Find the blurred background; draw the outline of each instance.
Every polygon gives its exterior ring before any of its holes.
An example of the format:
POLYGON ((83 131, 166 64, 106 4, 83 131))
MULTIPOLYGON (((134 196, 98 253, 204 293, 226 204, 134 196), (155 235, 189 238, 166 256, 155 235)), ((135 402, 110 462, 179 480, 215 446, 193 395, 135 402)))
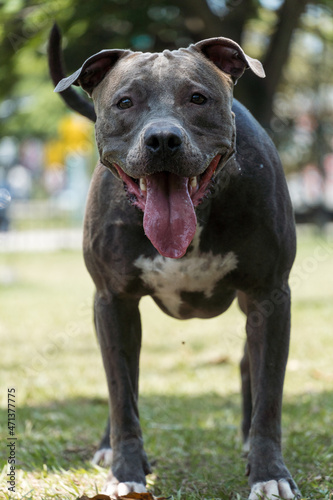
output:
MULTIPOLYGON (((267 76, 263 81, 247 73, 235 88, 235 96, 244 103, 271 135, 279 150, 288 179, 297 221, 311 223, 322 229, 333 219, 333 23, 331 0, 100 0, 82 2, 78 0, 55 0, 43 1, 5 0, 0 3, 0 228, 3 244, 10 251, 12 240, 4 232, 28 231, 74 229, 81 226, 85 200, 90 178, 96 159, 92 123, 69 111, 54 92, 47 70, 47 43, 49 32, 55 19, 62 30, 65 62, 68 74, 76 70, 87 57, 103 48, 124 47, 142 51, 157 51, 184 46, 201 39, 217 36, 229 37, 239 43, 247 53, 263 62, 267 76)), ((37 245, 43 244, 34 232, 34 239, 37 245)), ((27 239, 14 243, 26 247, 27 239)))
MULTIPOLYGON (((2 353, 0 368, 0 442, 8 440, 6 386, 17 390, 17 493, 9 494, 6 481, 7 447, 0 448, 0 497, 8 499, 75 499, 84 492, 101 490, 107 470, 90 466, 107 414, 107 390, 98 346, 93 332, 92 309, 93 285, 84 267, 81 248, 83 210, 91 174, 97 159, 92 123, 67 109, 53 89, 47 66, 48 36, 55 20, 62 30, 65 62, 68 74, 76 70, 86 58, 102 49, 118 47, 150 52, 181 47, 208 37, 226 36, 241 44, 246 53, 263 61, 267 77, 261 80, 246 72, 235 88, 235 96, 245 104, 270 134, 279 149, 287 177, 298 224, 298 251, 290 282, 293 295, 293 331, 285 386, 284 447, 288 463, 307 500, 332 500, 333 486, 333 394, 332 390, 333 258, 333 0, 0 0, 0 342, 2 353)), ((222 318, 181 322, 162 315, 148 297, 139 304, 143 313, 143 349, 141 367, 141 414, 148 453, 157 463, 148 485, 163 496, 187 500, 248 498, 248 487, 241 455, 239 381, 239 361, 245 336, 244 320, 235 303, 222 318)))

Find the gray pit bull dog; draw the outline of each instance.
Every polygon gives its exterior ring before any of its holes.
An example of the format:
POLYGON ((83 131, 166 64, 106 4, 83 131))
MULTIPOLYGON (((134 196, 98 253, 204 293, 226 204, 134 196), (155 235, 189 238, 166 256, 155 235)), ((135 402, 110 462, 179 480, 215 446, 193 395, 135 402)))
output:
POLYGON ((104 492, 115 498, 131 491, 144 492, 150 468, 143 446, 138 407, 138 383, 141 330, 139 303, 142 296, 150 295, 165 313, 180 319, 213 317, 225 312, 237 296, 242 310, 246 315, 247 340, 241 366, 243 405, 243 438, 248 451, 249 500, 299 497, 300 493, 283 460, 281 449, 281 412, 284 375, 288 355, 290 328, 290 293, 288 279, 295 255, 295 233, 293 213, 283 172, 278 155, 269 137, 245 108, 233 99, 233 85, 248 67, 259 77, 265 77, 261 63, 247 56, 239 45, 228 39, 219 37, 202 41, 187 48, 159 53, 145 53, 114 49, 102 51, 86 60, 80 69, 66 79, 61 65, 60 34, 55 26, 50 37, 49 63, 56 90, 72 108, 96 122, 96 136, 100 159, 93 176, 87 204, 84 228, 84 254, 86 265, 96 286, 94 309, 95 323, 109 388, 110 422, 96 458, 111 458, 111 470, 104 492), (80 85, 92 98, 93 104, 77 94, 71 85, 80 85))

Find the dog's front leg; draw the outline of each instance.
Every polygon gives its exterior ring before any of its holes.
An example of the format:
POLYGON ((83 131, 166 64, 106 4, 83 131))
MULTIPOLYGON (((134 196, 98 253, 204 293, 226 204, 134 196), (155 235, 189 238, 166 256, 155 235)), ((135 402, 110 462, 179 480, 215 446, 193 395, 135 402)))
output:
POLYGON ((95 322, 108 384, 111 421, 111 431, 112 465, 105 489, 105 493, 113 497, 127 494, 131 491, 145 492, 145 476, 150 470, 146 455, 143 449, 142 435, 139 421, 138 402, 138 389, 139 359, 141 343, 141 329, 140 316, 137 300, 115 296, 110 293, 97 293, 95 299, 95 322))
POLYGON ((251 492, 249 500, 263 499, 268 500, 277 498, 290 499, 298 498, 299 491, 284 463, 281 450, 281 418, 282 398, 284 378, 289 348, 290 326, 290 291, 288 285, 284 284, 281 288, 275 289, 270 293, 254 298, 247 297, 247 338, 249 353, 251 377, 251 390, 253 401, 252 417, 250 435, 250 450, 248 460, 248 469, 251 492))

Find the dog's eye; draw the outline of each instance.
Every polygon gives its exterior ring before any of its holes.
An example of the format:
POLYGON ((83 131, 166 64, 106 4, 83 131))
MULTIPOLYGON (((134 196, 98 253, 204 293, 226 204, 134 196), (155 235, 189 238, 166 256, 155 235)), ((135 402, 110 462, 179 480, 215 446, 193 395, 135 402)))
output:
POLYGON ((199 93, 194 93, 191 98, 191 102, 195 104, 200 105, 204 104, 207 100, 207 98, 201 94, 199 93))
POLYGON ((133 106, 133 103, 131 99, 127 97, 123 97, 125 98, 120 99, 118 103, 117 102, 117 107, 122 110, 127 109, 133 106))

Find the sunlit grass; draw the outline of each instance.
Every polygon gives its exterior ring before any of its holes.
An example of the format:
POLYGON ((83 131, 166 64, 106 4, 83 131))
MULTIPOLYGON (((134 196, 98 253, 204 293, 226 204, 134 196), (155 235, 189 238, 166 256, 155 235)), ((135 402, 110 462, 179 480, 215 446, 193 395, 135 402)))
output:
MULTIPOLYGON (((107 415, 107 391, 99 350, 93 330, 92 313, 93 286, 84 266, 80 252, 62 252, 42 254, 0 254, 0 335, 2 347, 0 409, 2 474, 0 478, 0 497, 18 499, 75 499, 84 492, 91 496, 101 490, 107 470, 90 466, 89 461, 102 433, 107 415), (7 437, 7 390, 10 386, 16 389, 17 462, 16 493, 9 496, 6 483, 7 437)), ((238 365, 244 342, 244 318, 236 304, 223 316, 210 320, 177 321, 164 315, 147 297, 141 304, 143 327, 143 348, 141 361, 140 408, 147 452, 154 465, 148 484, 156 493, 184 500, 214 499, 245 499, 248 492, 244 461, 241 457, 239 375, 238 365)), ((292 341, 285 388, 284 429, 284 446, 286 461, 299 484, 305 498, 323 500, 333 499, 333 447, 332 443, 333 401, 332 335, 333 313, 333 241, 323 241, 305 233, 300 236, 298 256, 292 279, 293 290, 292 341)))

